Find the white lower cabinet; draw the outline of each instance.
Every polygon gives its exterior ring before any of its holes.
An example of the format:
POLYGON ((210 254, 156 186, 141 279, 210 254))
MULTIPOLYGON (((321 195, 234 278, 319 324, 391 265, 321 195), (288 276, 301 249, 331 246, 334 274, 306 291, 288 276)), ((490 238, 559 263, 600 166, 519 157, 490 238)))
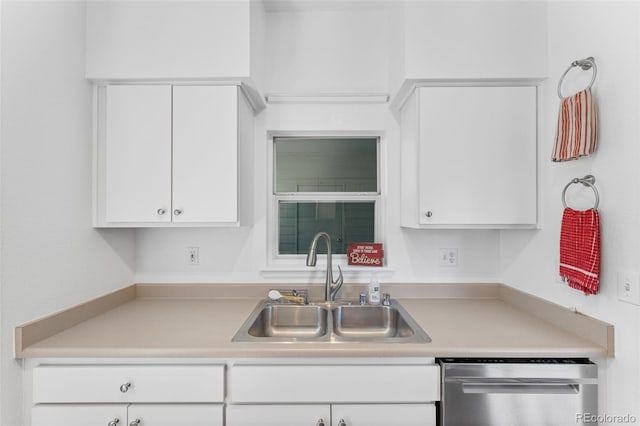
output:
POLYGON ((331 422, 331 410, 329 404, 317 405, 304 405, 229 405, 226 410, 226 426, 253 426, 257 425, 268 426, 330 426, 331 422))
POLYGON ((31 420, 33 426, 224 426, 224 387, 225 365, 103 365, 51 365, 37 365, 33 370, 33 386, 31 420))
POLYGON ((210 364, 190 363, 183 360, 149 360, 144 363, 102 360, 76 364, 35 361, 26 369, 33 380, 30 407, 31 426, 295 426, 436 426, 435 404, 440 398, 440 370, 432 358, 406 359, 335 358, 331 359, 304 359, 293 361, 289 359, 257 360, 216 360, 210 364))
POLYGON ((435 406, 432 402, 427 404, 348 404, 304 405, 231 405, 227 407, 226 418, 226 426, 253 426, 259 424, 265 426, 404 426, 436 426, 435 406))
POLYGON ((150 404, 131 404, 128 409, 128 425, 133 426, 174 426, 178 425, 185 426, 223 426, 223 406, 210 404, 164 404, 160 405, 150 404))
POLYGON ((127 405, 99 404, 39 404, 32 409, 32 426, 39 426, 173 426, 177 425, 186 426, 223 426, 223 406, 210 404, 133 404, 127 405))
POLYGON ((427 403, 425 404, 336 404, 332 405, 332 426, 436 426, 435 407, 434 403, 427 403))
POLYGON ((423 363, 377 363, 350 361, 339 361, 334 363, 313 362, 302 364, 238 363, 230 367, 228 402, 226 410, 226 426, 273 425, 278 426, 436 426, 435 404, 440 398, 440 374, 439 367, 427 361, 423 363))
POLYGON ((115 405, 59 404, 40 404, 33 407, 32 412, 32 426, 119 426, 127 424, 127 405, 115 405))

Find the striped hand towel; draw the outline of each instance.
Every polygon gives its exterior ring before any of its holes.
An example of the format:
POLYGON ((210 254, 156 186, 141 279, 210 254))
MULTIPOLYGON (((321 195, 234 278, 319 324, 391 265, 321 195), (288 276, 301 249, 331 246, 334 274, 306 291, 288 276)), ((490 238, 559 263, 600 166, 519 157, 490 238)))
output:
POLYGON ((590 89, 586 89, 580 92, 561 100, 554 146, 552 156, 552 161, 556 162, 572 160, 593 153, 597 147, 597 111, 596 104, 590 89))
POLYGON ((587 294, 597 294, 599 289, 600 259, 601 255, 600 240, 600 219, 598 211, 594 209, 590 209, 583 211, 577 211, 570 208, 565 208, 562 221, 560 240, 560 261, 559 272, 570 287, 580 290, 587 294))

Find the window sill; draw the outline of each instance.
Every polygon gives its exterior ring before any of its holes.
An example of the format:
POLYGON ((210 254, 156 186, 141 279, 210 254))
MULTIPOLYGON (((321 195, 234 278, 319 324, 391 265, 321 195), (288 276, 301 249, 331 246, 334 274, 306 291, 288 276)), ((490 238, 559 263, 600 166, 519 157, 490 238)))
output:
MULTIPOLYGON (((312 282, 323 282, 326 272, 326 265, 320 265, 316 267, 311 267, 291 265, 274 266, 264 267, 260 272, 265 279, 302 279, 312 282)), ((379 267, 370 267, 333 264, 333 272, 334 280, 337 276, 338 272, 337 266, 339 265, 342 271, 344 279, 350 282, 368 282, 371 274, 376 274, 377 278, 387 279, 392 278, 395 273, 395 269, 389 266, 379 267)))

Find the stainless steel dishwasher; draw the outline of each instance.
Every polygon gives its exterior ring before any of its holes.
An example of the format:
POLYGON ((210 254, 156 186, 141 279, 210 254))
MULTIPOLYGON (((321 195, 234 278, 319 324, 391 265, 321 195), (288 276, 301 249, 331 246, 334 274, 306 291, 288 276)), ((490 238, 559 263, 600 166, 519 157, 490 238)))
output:
POLYGON ((597 365, 585 359, 456 359, 445 358, 438 360, 441 366, 442 396, 438 409, 439 426, 538 426, 545 425, 554 426, 573 425, 586 423, 597 414, 597 365))

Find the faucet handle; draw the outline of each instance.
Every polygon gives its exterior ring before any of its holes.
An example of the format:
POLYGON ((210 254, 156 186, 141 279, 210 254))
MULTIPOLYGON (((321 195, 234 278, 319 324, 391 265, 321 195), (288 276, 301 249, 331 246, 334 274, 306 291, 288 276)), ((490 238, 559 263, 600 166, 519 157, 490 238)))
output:
POLYGON ((390 295, 389 293, 384 293, 383 296, 382 305, 387 306, 388 306, 391 304, 390 295))
POLYGON ((338 277, 335 281, 334 283, 337 287, 338 289, 343 283, 343 276, 342 271, 340 265, 337 265, 338 271, 338 277))
POLYGON ((331 300, 335 300, 335 297, 340 288, 342 287, 343 283, 343 275, 341 269, 339 265, 337 265, 338 269, 338 276, 336 280, 331 283, 331 300))

